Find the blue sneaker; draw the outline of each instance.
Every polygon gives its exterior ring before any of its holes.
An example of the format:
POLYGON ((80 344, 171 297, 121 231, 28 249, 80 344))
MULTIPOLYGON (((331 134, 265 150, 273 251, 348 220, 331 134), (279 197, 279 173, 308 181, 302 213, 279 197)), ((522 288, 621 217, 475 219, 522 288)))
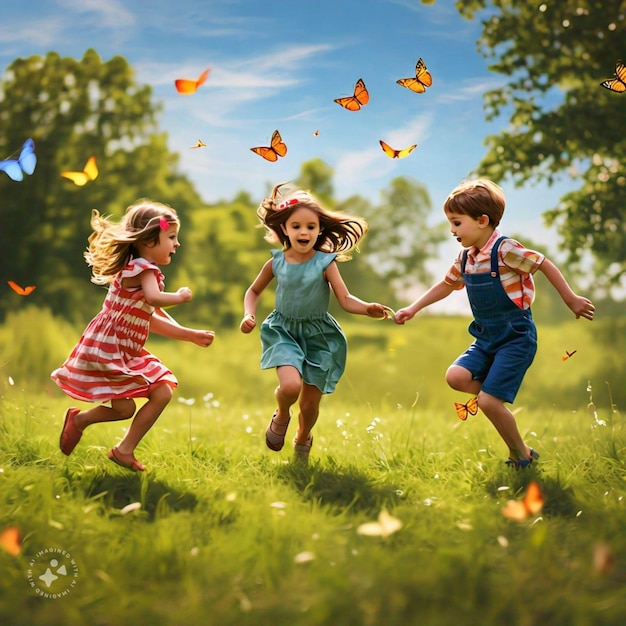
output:
POLYGON ((533 462, 533 461, 538 459, 540 455, 533 449, 531 447, 530 452, 531 458, 527 460, 523 459, 517 461, 517 469, 524 469, 530 466, 533 462))

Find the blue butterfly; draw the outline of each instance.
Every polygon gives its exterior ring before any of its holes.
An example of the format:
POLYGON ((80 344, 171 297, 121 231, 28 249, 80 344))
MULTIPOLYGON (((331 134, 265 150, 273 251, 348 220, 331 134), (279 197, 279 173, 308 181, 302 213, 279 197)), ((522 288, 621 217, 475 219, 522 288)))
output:
POLYGON ((10 178, 15 181, 23 181, 23 172, 29 175, 33 174, 37 160, 35 153, 35 142, 30 138, 24 142, 18 159, 8 159, 0 161, 0 170, 5 171, 10 178))

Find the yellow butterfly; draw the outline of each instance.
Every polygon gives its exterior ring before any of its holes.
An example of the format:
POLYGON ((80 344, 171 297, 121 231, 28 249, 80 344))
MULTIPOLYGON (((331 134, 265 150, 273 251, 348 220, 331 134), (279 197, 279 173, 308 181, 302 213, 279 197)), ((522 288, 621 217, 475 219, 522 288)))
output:
POLYGON ((358 111, 369 102, 369 93, 362 78, 359 78, 355 84, 354 95, 352 96, 345 97, 334 99, 335 102, 344 108, 350 111, 358 111))
POLYGON ((395 81, 400 85, 409 89, 417 93, 424 93, 427 87, 432 86, 432 75, 427 70, 427 68, 422 58, 419 58, 416 65, 415 73, 415 77, 407 78, 403 78, 395 81))
POLYGON ((622 61, 617 61, 616 68, 615 72, 616 78, 606 80, 599 84, 605 88, 617 93, 624 93, 626 90, 626 66, 622 61))
POLYGON ((417 146, 417 144, 414 144, 404 149, 398 150, 394 149, 385 142, 383 140, 379 140, 381 146, 383 151, 388 157, 393 158, 402 158, 408 156, 417 146))
POLYGON ((470 398, 467 403, 462 403, 454 402, 457 416, 463 421, 467 420, 469 415, 476 415, 478 411, 478 397, 470 398))
POLYGON ((198 141, 196 145, 190 146, 191 149, 206 147, 206 145, 202 140, 198 139, 198 141))
POLYGON ((96 179, 98 175, 98 170, 95 156, 91 156, 88 160, 83 170, 84 171, 65 171, 61 172, 61 176, 71 180, 76 186, 82 186, 96 179))
POLYGON ((268 148, 263 146, 251 148, 252 151, 267 160, 275 163, 279 157, 284 157, 287 152, 287 146, 282 140, 282 138, 278 130, 275 130, 271 139, 271 144, 268 148))

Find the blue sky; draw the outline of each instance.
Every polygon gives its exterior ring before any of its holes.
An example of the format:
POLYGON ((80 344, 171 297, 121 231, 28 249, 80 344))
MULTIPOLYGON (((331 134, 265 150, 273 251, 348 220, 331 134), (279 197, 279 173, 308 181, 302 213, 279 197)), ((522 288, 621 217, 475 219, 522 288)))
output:
MULTIPOLYGON (((481 22, 461 20, 452 0, 437 0, 430 6, 415 0, 150 0, 31 0, 27 3, 1 1, 0 64, 5 69, 14 59, 50 51, 80 59, 90 46, 106 61, 114 55, 123 55, 136 70, 136 80, 153 86, 155 100, 164 104, 159 126, 169 134, 169 148, 181 155, 181 170, 188 175, 205 200, 231 199, 241 189, 260 200, 269 185, 297 177, 302 162, 319 157, 335 169, 335 195, 341 199, 357 193, 377 202, 379 193, 395 176, 410 176, 427 185, 433 206, 432 224, 443 219, 441 206, 449 191, 476 168, 484 152, 483 138, 507 126, 506 118, 488 124, 484 119, 483 94, 503 82, 503 77, 488 72, 487 63, 475 49, 481 22), (433 77, 433 86, 424 94, 416 94, 396 84, 396 79, 413 75, 418 57, 422 57, 433 77), (358 112, 346 112, 332 99, 351 94, 357 78, 364 78, 372 99, 358 112), (274 129, 279 129, 289 153, 276 163, 268 163, 250 151, 253 146, 268 145, 274 129), (206 83, 192 96, 180 96, 173 87, 175 78, 197 78, 205 68, 212 68, 206 83), (409 157, 394 161, 382 154, 380 138, 396 148, 419 144, 409 157), (199 138, 208 147, 191 150, 199 138)), ((556 235, 543 226, 540 213, 556 205, 567 184, 519 189, 504 183, 508 203, 502 228, 542 243, 556 253, 556 235)), ((459 248, 453 240, 441 247, 441 260, 433 263, 435 273, 444 272, 459 248)))

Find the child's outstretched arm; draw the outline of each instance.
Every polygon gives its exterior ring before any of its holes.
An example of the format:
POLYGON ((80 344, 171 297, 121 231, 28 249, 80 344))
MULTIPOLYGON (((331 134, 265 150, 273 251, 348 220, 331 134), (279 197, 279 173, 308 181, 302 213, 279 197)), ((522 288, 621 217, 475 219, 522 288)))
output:
POLYGON ((576 316, 576 318, 583 317, 589 320, 593 320, 595 308, 591 301, 585 297, 579 296, 573 291, 560 271, 547 257, 541 264, 539 268, 557 291, 566 305, 576 316))
POLYGON ((240 324, 240 330, 246 334, 250 333, 256 326, 255 316, 257 303, 261 294, 274 277, 272 267, 272 258, 265 263, 265 264, 251 285, 246 291, 244 297, 244 316, 240 324))
POLYGON ((410 305, 401 309, 396 312, 395 318, 396 324, 403 324, 407 321, 411 320, 419 311, 428 306, 447 297, 454 291, 454 287, 443 280, 432 287, 410 305))
POLYGON ((201 347, 207 347, 213 342, 215 335, 214 331, 192 329, 182 326, 177 322, 168 314, 160 308, 157 308, 151 318, 150 323, 150 331, 165 337, 185 341, 189 341, 201 347))
POLYGON ((164 292, 160 290, 156 275, 152 270, 146 270, 139 275, 144 299, 149 304, 155 307, 164 307, 190 301, 192 298, 192 291, 187 287, 182 287, 175 292, 164 292))
POLYGON ((366 302, 352 295, 349 291, 340 273, 336 263, 333 261, 327 268, 325 272, 326 279, 329 283, 338 302, 343 309, 349 313, 365 315, 376 318, 381 318, 385 317, 387 308, 381 304, 366 302))

